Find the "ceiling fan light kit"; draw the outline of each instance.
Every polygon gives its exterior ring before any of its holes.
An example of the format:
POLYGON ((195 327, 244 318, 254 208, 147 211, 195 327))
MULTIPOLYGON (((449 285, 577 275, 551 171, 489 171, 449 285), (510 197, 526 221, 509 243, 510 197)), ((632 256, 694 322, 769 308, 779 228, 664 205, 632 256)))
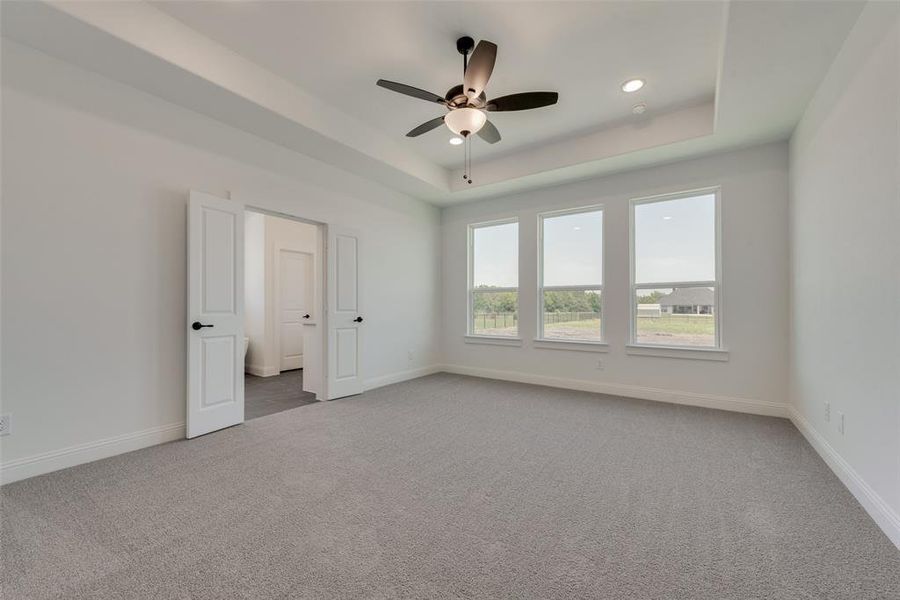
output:
POLYGON ((479 132, 487 121, 487 117, 482 110, 474 108, 461 108, 450 111, 444 118, 444 122, 453 133, 466 137, 479 132))
POLYGON ((407 85, 381 79, 376 82, 378 86, 409 96, 442 105, 448 112, 444 115, 423 123, 407 133, 407 137, 415 137, 432 130, 443 124, 455 134, 462 136, 465 142, 466 174, 462 177, 471 184, 471 158, 470 139, 474 133, 492 145, 502 140, 499 131, 487 118, 487 112, 503 112, 527 110, 556 104, 558 97, 558 92, 529 92, 509 95, 489 100, 484 91, 492 73, 497 56, 497 45, 484 39, 476 45, 473 38, 465 36, 456 40, 457 51, 463 55, 464 76, 462 84, 454 86, 442 97, 436 94, 407 85))

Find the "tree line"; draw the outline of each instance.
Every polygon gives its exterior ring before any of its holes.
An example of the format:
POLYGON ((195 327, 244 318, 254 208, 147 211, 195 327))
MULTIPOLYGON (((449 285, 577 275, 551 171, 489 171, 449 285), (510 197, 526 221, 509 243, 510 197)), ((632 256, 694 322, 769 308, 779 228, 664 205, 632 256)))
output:
MULTIPOLYGON (((546 291, 544 297, 544 312, 592 312, 599 313, 601 304, 600 293, 595 291, 546 291)), ((517 292, 493 292, 491 293, 475 293, 474 298, 474 310, 475 314, 492 313, 509 313, 517 311, 517 292)), ((476 292, 490 292, 491 286, 480 286, 476 288, 476 292)))
MULTIPOLYGON (((599 313, 601 309, 601 297, 599 292, 591 291, 546 291, 544 298, 544 311, 549 313, 560 312, 594 312, 599 313)), ((517 292, 492 292, 492 287, 483 285, 476 288, 476 292, 490 292, 492 293, 475 293, 474 298, 474 310, 475 314, 512 313, 517 312, 517 292)), ((660 298, 667 294, 658 290, 654 290, 638 296, 638 304, 657 304, 660 298)))

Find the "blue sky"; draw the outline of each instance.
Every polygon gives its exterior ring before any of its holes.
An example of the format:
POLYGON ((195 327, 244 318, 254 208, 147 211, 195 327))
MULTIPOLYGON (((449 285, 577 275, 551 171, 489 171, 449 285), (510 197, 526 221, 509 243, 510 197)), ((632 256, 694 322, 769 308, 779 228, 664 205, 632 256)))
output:
MULTIPOLYGON (((715 195, 708 194, 688 198, 640 204, 635 207, 635 231, 636 283, 680 281, 706 281, 715 279, 715 195)), ((544 223, 544 286, 577 286, 601 284, 603 214, 599 211, 588 212, 547 218, 544 223)), ((518 223, 475 228, 474 286, 514 287, 518 286, 518 223)), ((627 262, 627 255, 618 258, 627 262)))
POLYGON ((474 263, 474 287, 484 285, 495 287, 518 287, 518 223, 510 223, 495 226, 476 228, 473 233, 475 246, 474 263))
POLYGON ((564 215, 546 218, 544 222, 543 234, 544 242, 544 286, 563 286, 602 285, 602 249, 603 215, 601 211, 564 215))
POLYGON ((715 279, 715 194, 706 195, 636 205, 635 210, 635 253, 636 283, 686 281, 709 281, 715 279))

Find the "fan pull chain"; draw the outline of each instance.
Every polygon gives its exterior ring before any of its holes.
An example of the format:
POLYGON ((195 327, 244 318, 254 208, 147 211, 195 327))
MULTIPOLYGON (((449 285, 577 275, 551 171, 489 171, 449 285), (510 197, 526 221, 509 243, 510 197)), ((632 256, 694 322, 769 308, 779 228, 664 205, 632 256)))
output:
POLYGON ((470 184, 472 183, 471 174, 472 167, 471 160, 471 136, 467 135, 464 138, 464 169, 463 180, 468 182, 470 184))
POLYGON ((472 175, 471 150, 471 135, 464 135, 464 169, 463 180, 471 184, 472 180, 471 175, 472 175))
POLYGON ((464 169, 463 178, 464 182, 467 178, 468 168, 468 137, 464 136, 464 148, 463 146, 464 154, 464 164, 463 171, 464 169))
POLYGON ((472 184, 472 158, 471 139, 471 135, 466 137, 469 144, 468 159, 469 159, 468 172, 468 184, 472 184))

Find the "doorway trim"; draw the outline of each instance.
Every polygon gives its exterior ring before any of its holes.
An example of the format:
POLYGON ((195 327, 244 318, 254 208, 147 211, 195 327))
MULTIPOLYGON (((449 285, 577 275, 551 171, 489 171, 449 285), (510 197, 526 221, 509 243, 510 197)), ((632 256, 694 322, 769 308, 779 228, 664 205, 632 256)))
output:
MULTIPOLYGON (((318 231, 317 249, 318 257, 314 262, 316 286, 321 288, 314 293, 313 301, 315 313, 317 317, 316 322, 321 361, 318 370, 319 388, 316 392, 316 399, 322 401, 328 398, 327 388, 328 384, 327 378, 328 352, 326 297, 329 283, 327 270, 326 243, 329 227, 328 223, 317 221, 293 214, 263 208, 246 202, 244 206, 245 212, 251 212, 267 216, 303 223, 317 227, 318 231)), ((281 336, 277 331, 278 327, 275 327, 275 338, 280 351, 281 336)), ((279 298, 274 298, 276 309, 280 304, 279 298)), ((279 257, 275 257, 276 265, 279 257)), ((277 293, 278 289, 272 292, 277 293)))

